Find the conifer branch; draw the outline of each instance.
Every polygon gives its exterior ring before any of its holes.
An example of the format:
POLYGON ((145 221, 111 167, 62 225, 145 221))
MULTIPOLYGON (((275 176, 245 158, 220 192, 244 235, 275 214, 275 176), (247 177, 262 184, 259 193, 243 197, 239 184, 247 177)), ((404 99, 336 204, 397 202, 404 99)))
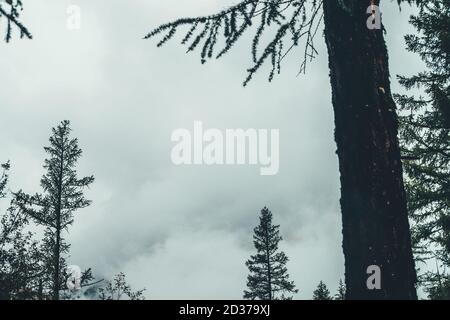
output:
POLYGON ((180 28, 186 26, 191 26, 184 34, 181 44, 188 46, 187 52, 193 51, 200 46, 200 56, 202 64, 213 58, 218 59, 226 54, 248 30, 255 26, 251 50, 253 66, 247 69, 248 74, 243 84, 246 86, 256 72, 267 62, 272 66, 268 78, 269 82, 273 80, 275 73, 280 73, 282 61, 293 48, 299 46, 301 38, 305 40, 300 72, 305 72, 307 63, 317 56, 317 51, 314 45, 314 40, 322 21, 321 9, 323 0, 245 0, 238 4, 213 15, 191 18, 183 18, 162 25, 147 34, 143 39, 148 39, 162 35, 162 39, 156 45, 160 47, 172 39, 180 28), (261 45, 262 39, 265 34, 274 34, 274 38, 265 45, 261 45), (284 42, 290 42, 287 47, 284 42))
POLYGON ((8 42, 11 40, 13 27, 15 27, 19 30, 20 34, 20 38, 25 38, 32 39, 32 35, 26 27, 19 21, 20 13, 23 9, 23 5, 21 0, 5 0, 6 4, 3 5, 9 8, 4 8, 0 2, 0 19, 5 16, 6 20, 6 30, 5 41, 8 42))

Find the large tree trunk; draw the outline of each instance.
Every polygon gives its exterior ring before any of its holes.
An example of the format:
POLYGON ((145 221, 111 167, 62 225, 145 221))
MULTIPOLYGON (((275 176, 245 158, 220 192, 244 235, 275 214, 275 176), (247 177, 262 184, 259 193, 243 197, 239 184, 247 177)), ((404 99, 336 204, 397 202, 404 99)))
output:
POLYGON ((366 12, 371 0, 324 0, 325 35, 328 48, 333 104, 336 128, 335 133, 341 178, 341 203, 343 227, 343 247, 345 258, 345 271, 347 291, 347 299, 417 299, 415 287, 416 276, 411 246, 410 234, 397 131, 396 107, 391 95, 387 51, 382 30, 369 30, 366 23, 369 16, 366 12), (366 269, 372 265, 380 266, 381 272, 381 289, 369 289, 366 282, 369 277, 366 269))

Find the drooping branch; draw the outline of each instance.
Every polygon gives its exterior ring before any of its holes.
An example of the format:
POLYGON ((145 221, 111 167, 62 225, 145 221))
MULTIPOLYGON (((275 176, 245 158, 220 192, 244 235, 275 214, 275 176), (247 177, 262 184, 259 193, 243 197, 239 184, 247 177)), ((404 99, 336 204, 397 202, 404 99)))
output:
POLYGON ((300 72, 305 72, 307 62, 313 59, 317 53, 314 44, 314 39, 321 24, 322 16, 321 9, 323 0, 244 0, 238 4, 213 15, 191 18, 183 18, 160 26, 146 35, 143 39, 148 39, 159 35, 163 36, 156 46, 160 47, 173 38, 179 29, 186 26, 191 27, 185 32, 181 43, 188 46, 187 52, 193 51, 201 45, 201 51, 200 55, 202 64, 213 58, 218 59, 228 52, 244 34, 255 25, 251 51, 253 66, 248 69, 248 75, 244 82, 244 86, 250 81, 255 73, 268 61, 272 67, 268 78, 270 82, 276 73, 280 73, 282 60, 295 47, 299 46, 301 39, 305 39, 300 72), (261 38, 266 34, 273 35, 273 39, 261 48, 261 38))
POLYGON ((27 38, 32 40, 32 36, 28 29, 19 21, 20 13, 23 9, 23 5, 21 0, 7 0, 2 4, 0 1, 0 22, 2 17, 6 18, 6 30, 5 41, 8 42, 12 39, 12 31, 15 26, 20 32, 20 38, 28 37, 27 38))

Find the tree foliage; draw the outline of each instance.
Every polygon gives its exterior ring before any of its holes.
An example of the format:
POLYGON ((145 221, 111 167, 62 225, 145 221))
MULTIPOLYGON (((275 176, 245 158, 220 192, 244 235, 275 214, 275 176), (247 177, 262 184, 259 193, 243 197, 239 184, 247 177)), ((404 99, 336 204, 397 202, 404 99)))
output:
POLYGON ((433 277, 432 281, 428 280, 429 284, 431 281, 432 285, 427 286, 426 290, 428 294, 428 298, 432 300, 450 300, 450 278, 447 276, 443 276, 438 273, 440 272, 437 272, 430 276, 433 277))
POLYGON ((6 192, 5 191, 8 181, 9 176, 8 173, 10 168, 10 164, 9 161, 1 165, 2 171, 2 173, 0 177, 0 199, 5 197, 6 196, 6 192))
POLYGON ((339 283, 337 292, 334 297, 334 300, 345 300, 346 293, 346 289, 344 284, 341 278, 339 281, 339 283))
POLYGON ((293 281, 289 281, 286 265, 288 261, 286 254, 278 249, 278 245, 282 238, 279 231, 279 225, 272 225, 272 214, 268 208, 264 207, 261 212, 259 225, 255 228, 253 237, 255 246, 257 253, 251 256, 246 265, 250 272, 247 279, 247 290, 244 291, 244 299, 258 300, 293 299, 290 294, 298 292, 293 281))
POLYGON ((332 298, 330 294, 330 292, 327 287, 323 281, 320 281, 318 285, 316 290, 314 290, 313 295, 313 300, 332 300, 332 298))
POLYGON ((14 28, 18 30, 20 34, 20 39, 25 37, 31 39, 32 37, 31 33, 28 30, 20 21, 20 13, 23 9, 23 5, 21 0, 5 0, 4 2, 0 2, 0 23, 4 18, 6 21, 6 28, 5 41, 8 42, 12 39, 12 34, 14 28))
POLYGON ((305 44, 301 60, 300 73, 305 71, 307 61, 314 58, 317 52, 314 46, 314 40, 322 19, 321 6, 323 0, 273 0, 269 1, 257 0, 243 0, 239 4, 230 7, 218 13, 207 16, 191 18, 183 18, 160 26, 146 35, 145 40, 159 35, 163 35, 157 45, 160 47, 172 38, 181 27, 188 26, 181 43, 188 46, 187 52, 194 51, 197 47, 201 47, 200 52, 201 62, 204 63, 210 59, 221 57, 229 51, 245 33, 253 29, 253 33, 251 49, 253 64, 248 70, 248 75, 243 85, 246 85, 267 60, 272 67, 269 75, 269 82, 281 69, 281 63, 285 56, 304 39, 305 44), (271 35, 271 39, 268 43, 261 45, 265 34, 271 35))
POLYGON ((130 285, 126 282, 125 275, 122 271, 116 275, 112 281, 107 281, 106 286, 98 288, 98 296, 99 300, 145 300, 143 293, 146 289, 136 290, 138 291, 133 291, 130 285))
MULTIPOLYGON (((71 276, 67 267, 66 260, 70 246, 61 234, 72 225, 75 211, 89 205, 90 201, 85 199, 83 192, 95 179, 91 176, 78 178, 76 172, 76 164, 82 153, 77 140, 70 137, 70 121, 64 121, 51 131, 50 146, 44 148, 49 155, 44 164, 46 171, 41 180, 42 193, 31 196, 22 191, 11 193, 12 201, 4 214, 0 214, 0 300, 39 300, 62 299, 69 300, 87 298, 106 300, 118 300, 122 299, 137 300, 146 299, 143 295, 144 290, 133 291, 126 282, 124 273, 120 273, 111 281, 102 286, 103 279, 95 280, 91 267, 82 272, 80 280, 81 289, 69 290, 66 285, 71 276), (33 222, 44 227, 44 235, 40 237, 29 230, 33 222)), ((10 162, 1 164, 0 181, 0 199, 6 198, 10 193, 7 188, 9 178, 10 162)))
POLYGON ((57 127, 52 129, 52 134, 49 140, 50 146, 43 148, 49 156, 44 163, 45 173, 41 180, 41 186, 43 190, 42 194, 28 195, 21 191, 15 193, 16 200, 22 210, 37 223, 45 227, 45 235, 42 243, 43 251, 48 253, 45 257, 45 263, 49 272, 49 278, 45 281, 51 288, 53 299, 59 299, 59 291, 64 287, 66 275, 64 271, 67 266, 64 258, 68 253, 70 245, 64 241, 63 233, 73 224, 74 211, 87 207, 92 202, 84 198, 84 189, 94 181, 93 175, 81 178, 77 178, 76 167, 77 163, 82 154, 82 150, 78 147, 78 139, 69 137, 71 130, 69 121, 62 121, 57 127))
MULTIPOLYGON (((444 270, 450 266, 450 2, 446 0, 424 1, 417 15, 411 17, 410 21, 419 33, 413 35, 409 35, 405 37, 408 50, 420 55, 426 66, 426 70, 409 77, 399 76, 400 83, 407 89, 418 88, 424 92, 426 96, 402 95, 395 96, 404 114, 400 117, 401 127, 401 139, 405 161, 404 165, 407 178, 406 183, 409 210, 414 223, 412 231, 416 256, 421 260, 437 259, 444 270)), ((420 277, 421 283, 430 288, 437 286, 449 280, 442 281, 438 280, 448 278, 447 274, 439 275, 428 272, 420 277)))
MULTIPOLYGON (((41 262, 42 256, 38 243, 34 238, 34 234, 26 229, 29 222, 27 216, 22 213, 18 208, 16 204, 12 201, 5 213, 0 215, 0 300, 13 299, 38 299, 42 297, 42 292, 39 285, 40 283, 39 279, 43 271, 43 266, 41 262)), ((8 180, 8 172, 10 168, 9 161, 1 166, 3 170, 0 179, 0 198, 5 198, 7 195, 6 189, 8 180)))

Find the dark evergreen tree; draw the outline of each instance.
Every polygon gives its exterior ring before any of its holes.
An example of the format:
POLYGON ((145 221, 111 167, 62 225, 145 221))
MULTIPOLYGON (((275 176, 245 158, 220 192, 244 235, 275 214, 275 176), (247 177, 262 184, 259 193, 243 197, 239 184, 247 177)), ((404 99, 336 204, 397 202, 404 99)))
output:
POLYGON ((329 291, 327 287, 323 281, 320 281, 318 285, 316 290, 314 290, 313 295, 313 300, 332 300, 332 298, 329 291))
POLYGON ((426 281, 422 281, 425 286, 425 290, 428 294, 428 298, 432 300, 450 300, 450 278, 447 273, 441 274, 439 269, 439 265, 437 264, 436 272, 432 273, 432 272, 427 273, 427 275, 423 278, 426 278, 426 281))
MULTIPOLYGON (((450 2, 446 0, 437 0, 423 3, 418 14, 411 17, 410 23, 417 29, 417 34, 406 36, 407 47, 409 51, 419 54, 426 65, 426 70, 410 77, 399 77, 401 83, 406 89, 421 88, 426 96, 402 95, 395 96, 403 112, 401 118, 401 139, 404 157, 409 210, 414 223, 413 230, 413 243, 417 258, 424 261, 434 258, 439 262, 438 269, 447 270, 450 266, 450 2)), ((449 275, 445 273, 428 272, 420 276, 419 280, 425 287, 433 292, 429 295, 436 297, 438 292, 442 292, 443 283, 450 283, 449 275)))
POLYGON ((440 277, 439 273, 435 274, 435 280, 432 285, 428 285, 426 289, 426 290, 428 294, 428 298, 432 300, 450 300, 450 281, 449 277, 441 277, 440 277))
POLYGON ((93 176, 77 178, 76 165, 83 152, 78 145, 78 139, 69 137, 71 131, 69 121, 62 121, 57 127, 52 129, 52 135, 49 140, 51 145, 44 148, 49 157, 45 161, 44 167, 46 171, 41 180, 43 194, 28 195, 19 190, 15 195, 16 200, 22 210, 37 223, 45 227, 45 234, 42 246, 46 253, 45 262, 48 271, 44 283, 51 293, 52 299, 56 300, 60 299, 60 290, 64 289, 66 276, 65 272, 66 266, 65 258, 68 253, 70 245, 64 241, 64 233, 73 224, 74 211, 88 206, 91 202, 84 197, 83 190, 95 180, 93 176))
POLYGON ((293 299, 290 294, 299 292, 294 285, 293 281, 289 281, 286 265, 288 261, 286 254, 278 249, 278 245, 282 238, 279 231, 279 225, 272 225, 272 214, 266 206, 261 211, 259 224, 254 230, 253 240, 257 253, 252 255, 246 264, 250 272, 247 279, 247 290, 244 290, 244 299, 258 300, 293 299))
POLYGON ((21 0, 7 0, 0 2, 0 24, 4 18, 6 21, 6 33, 5 38, 6 42, 10 41, 12 37, 13 28, 15 27, 20 33, 20 38, 26 37, 30 39, 33 38, 31 34, 25 26, 19 21, 20 13, 23 9, 23 5, 21 0))
POLYGON ((1 165, 2 170, 2 174, 0 177, 0 199, 4 198, 6 195, 6 188, 8 181, 8 177, 9 177, 8 173, 10 168, 10 165, 9 161, 1 165))
POLYGON ((341 278, 339 281, 339 283, 337 293, 335 295, 334 300, 345 300, 346 292, 345 286, 341 278))
MULTIPOLYGON (((39 245, 34 239, 34 234, 24 229, 28 226, 28 218, 17 207, 13 201, 7 210, 4 214, 0 214, 0 300, 23 299, 42 299, 42 294, 39 284, 39 278, 43 271, 42 257, 42 253, 39 249, 39 245)), ((10 167, 9 162, 2 165, 3 172, 0 178, 0 199, 7 196, 6 188, 8 180, 8 171, 10 167)))
POLYGON ((450 300, 450 279, 446 278, 443 283, 432 285, 434 286, 429 286, 427 289, 428 294, 428 298, 432 300, 450 300))
POLYGON ((411 241, 398 138, 398 125, 395 105, 390 88, 388 57, 382 28, 373 30, 367 29, 368 5, 380 5, 380 0, 242 0, 238 4, 213 15, 194 18, 184 18, 161 26, 148 34, 146 38, 163 35, 158 47, 167 42, 184 26, 189 26, 182 41, 192 51, 200 46, 201 62, 221 57, 230 50, 247 31, 254 30, 251 51, 254 64, 248 70, 246 85, 256 71, 267 61, 272 65, 269 80, 280 70, 283 58, 302 43, 300 71, 304 71, 306 62, 317 54, 313 40, 324 17, 325 37, 328 49, 333 103, 336 127, 335 134, 341 179, 341 198, 347 298, 352 299, 416 299, 416 275, 411 246, 411 241), (382 290, 368 290, 366 269, 371 265, 377 265, 381 268, 383 283, 382 290), (263 35, 274 36, 261 50, 260 45, 263 35))
POLYGON ((143 295, 144 289, 133 291, 130 285, 126 282, 125 275, 122 271, 116 275, 112 281, 107 281, 106 286, 98 288, 98 299, 101 300, 144 300, 145 296, 143 295))

